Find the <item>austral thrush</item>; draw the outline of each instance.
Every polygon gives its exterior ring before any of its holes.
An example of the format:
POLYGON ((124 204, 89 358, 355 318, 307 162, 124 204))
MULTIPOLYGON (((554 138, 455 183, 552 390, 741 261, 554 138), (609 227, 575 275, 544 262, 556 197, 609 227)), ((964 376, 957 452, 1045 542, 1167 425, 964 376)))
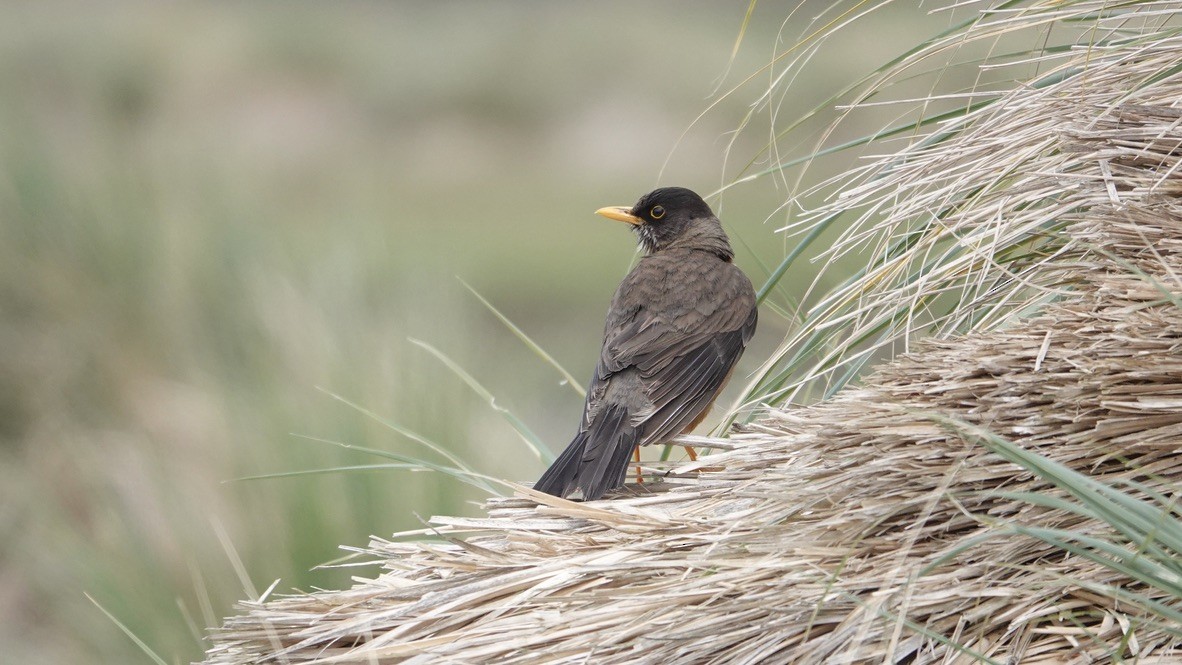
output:
POLYGON ((564 498, 580 489, 583 500, 594 500, 624 484, 631 455, 638 446, 664 443, 696 426, 706 415, 723 388, 755 330, 757 319, 756 297, 751 282, 732 262, 734 254, 718 219, 701 197, 686 188, 660 188, 642 197, 634 206, 601 208, 597 214, 633 225, 645 254, 616 290, 607 317, 601 354, 588 391, 581 423, 572 442, 536 483, 535 489, 564 498))

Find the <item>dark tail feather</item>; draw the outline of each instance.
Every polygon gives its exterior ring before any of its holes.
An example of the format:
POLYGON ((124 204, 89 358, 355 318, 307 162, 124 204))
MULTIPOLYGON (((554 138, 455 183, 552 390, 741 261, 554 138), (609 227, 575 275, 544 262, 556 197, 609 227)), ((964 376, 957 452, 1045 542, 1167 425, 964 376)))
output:
POLYGON ((565 497, 574 489, 575 481, 581 462, 588 432, 580 432, 544 473, 534 485, 534 489, 556 496, 565 497))
POLYGON ((630 416, 624 406, 606 406, 586 431, 580 432, 533 487, 539 490, 557 496, 566 496, 576 488, 580 489, 584 500, 595 500, 601 498, 607 491, 623 486, 627 473, 628 464, 639 437, 639 431, 629 424, 630 416))
POLYGON ((584 463, 576 479, 577 486, 581 489, 585 500, 595 500, 601 498, 607 491, 623 486, 626 477, 628 464, 639 438, 639 432, 629 424, 630 416, 628 410, 621 406, 612 405, 606 407, 589 429, 589 435, 583 459, 584 463))

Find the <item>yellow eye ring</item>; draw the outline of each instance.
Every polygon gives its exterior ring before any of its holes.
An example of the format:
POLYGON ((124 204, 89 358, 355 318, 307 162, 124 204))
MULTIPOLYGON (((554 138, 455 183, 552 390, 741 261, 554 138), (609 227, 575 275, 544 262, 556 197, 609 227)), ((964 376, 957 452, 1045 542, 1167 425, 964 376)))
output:
POLYGON ((665 209, 660 205, 652 207, 650 211, 650 216, 654 219, 661 219, 665 214, 665 209))

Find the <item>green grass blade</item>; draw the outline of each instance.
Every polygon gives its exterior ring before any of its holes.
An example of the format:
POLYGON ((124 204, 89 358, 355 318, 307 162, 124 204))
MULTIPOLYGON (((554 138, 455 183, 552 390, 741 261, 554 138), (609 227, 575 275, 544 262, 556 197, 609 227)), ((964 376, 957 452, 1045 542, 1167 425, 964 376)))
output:
MULTIPOLYGON (((1170 577, 1177 577, 1171 573, 1164 575, 1150 575, 1141 567, 1134 566, 1119 559, 1104 556, 1099 552, 1119 550, 1117 546, 1094 539, 1090 539, 1080 534, 1049 529, 1034 528, 1016 524, 1009 524, 1006 528, 1016 533, 1034 538, 1051 545, 1060 550, 1071 553, 1103 566, 1120 574, 1166 592, 1176 599, 1182 596, 1182 587, 1175 582, 1171 583, 1170 577), (1108 546, 1103 549, 1096 548, 1097 544, 1108 546), (1078 541, 1082 544, 1077 545, 1072 541, 1078 541)), ((1169 618, 1182 617, 1182 613, 1172 609, 1169 618)), ((1143 594, 1134 593, 1132 597, 1143 598, 1143 594)))
POLYGON ((822 235, 839 216, 832 215, 814 226, 785 257, 762 285, 757 293, 757 304, 762 303, 777 285, 787 271, 805 250, 822 235))
POLYGON ((334 446, 353 451, 394 460, 420 468, 435 471, 452 477, 465 483, 489 492, 493 494, 501 494, 483 480, 491 480, 495 482, 503 482, 497 479, 470 471, 445 466, 404 455, 329 439, 293 433, 292 436, 310 441, 334 446))
POLYGON ((152 661, 158 665, 169 665, 158 655, 142 640, 137 636, 125 625, 87 593, 84 592, 84 596, 92 603, 113 623, 139 647, 152 661))
POLYGON ((283 472, 278 472, 245 476, 232 479, 222 482, 239 482, 304 476, 321 475, 343 472, 393 469, 414 470, 426 470, 421 465, 408 463, 391 463, 389 464, 368 464, 331 467, 283 472))
POLYGON ((918 413, 920 415, 954 431, 961 436, 977 442, 1004 458, 1024 468, 1072 495, 1094 517, 1107 523, 1135 543, 1158 548, 1149 538, 1172 551, 1175 557, 1182 552, 1182 522, 1173 518, 1169 508, 1160 508, 1073 470, 1053 460, 1029 451, 987 430, 954 418, 932 413, 918 413))
POLYGON ((1182 551, 1176 549, 1168 542, 1164 543, 1166 550, 1159 544, 1162 533, 1163 520, 1169 519, 1168 511, 1159 512, 1158 524, 1152 525, 1149 531, 1139 529, 1132 521, 1122 518, 1122 510, 1114 510, 1109 513, 1102 514, 1094 510, 1087 504, 1070 502, 1062 498, 1038 493, 1019 492, 1007 493, 997 495, 1002 497, 1072 513, 1086 518, 1109 521, 1104 514, 1113 515, 1109 524, 1130 542, 1138 547, 1138 552, 1148 553, 1155 560, 1173 569, 1174 575, 1182 575, 1182 561, 1177 558, 1182 551))
POLYGON ((460 469, 469 472, 475 472, 472 468, 445 448, 417 433, 380 416, 374 412, 340 395, 321 387, 317 386, 317 390, 350 407, 378 423, 407 438, 420 444, 443 457, 460 469))
POLYGON ((1088 580, 1071 578, 1066 581, 1084 589, 1135 605, 1139 605, 1166 620, 1165 624, 1153 622, 1153 626, 1177 637, 1182 637, 1182 611, 1164 602, 1116 586, 1099 583, 1088 580))
MULTIPOLYGON (((448 475, 493 494, 504 496, 505 494, 494 489, 490 483, 502 484, 511 487, 511 484, 501 479, 483 474, 445 467, 435 467, 415 462, 351 465, 253 475, 232 479, 225 482, 233 482, 333 474, 338 473, 395 469, 439 472, 448 475), (465 478, 472 479, 467 482, 465 478)), ((339 442, 321 441, 336 444, 339 442)))
POLYGON ((525 333, 478 292, 461 278, 457 277, 461 284, 474 296, 504 325, 521 341, 532 351, 553 368, 563 377, 563 383, 567 385, 578 394, 580 398, 586 398, 586 391, 563 366, 525 333))
POLYGON ((462 380, 479 396, 486 401, 492 409, 503 417, 512 427, 535 455, 546 464, 554 462, 554 456, 547 447, 525 424, 507 409, 497 404, 495 397, 474 378, 449 357, 431 345, 423 341, 411 338, 410 342, 424 349, 439 360, 462 380))

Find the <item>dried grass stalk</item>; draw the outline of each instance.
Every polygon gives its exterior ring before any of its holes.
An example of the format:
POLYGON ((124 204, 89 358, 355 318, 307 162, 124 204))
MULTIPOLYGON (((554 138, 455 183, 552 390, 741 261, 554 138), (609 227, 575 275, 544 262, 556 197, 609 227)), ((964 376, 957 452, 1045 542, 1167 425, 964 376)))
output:
MULTIPOLYGON (((1182 43, 1158 42, 1112 56, 1090 54, 1089 73, 1040 90, 1020 89, 966 129, 954 144, 915 149, 891 161, 892 177, 847 194, 843 202, 892 201, 889 216, 936 208, 966 182, 996 183, 940 221, 942 234, 985 247, 1007 233, 1039 242, 1054 228, 1053 250, 1038 260, 1006 265, 985 251, 959 268, 981 304, 998 291, 998 277, 1021 283, 1042 306, 1034 318, 1002 317, 985 332, 921 341, 856 387, 816 405, 775 409, 719 446, 724 452, 675 468, 664 483, 633 487, 609 501, 576 503, 521 490, 521 497, 490 501, 487 518, 433 518, 439 541, 374 540, 363 553, 386 571, 347 590, 304 593, 240 605, 241 612, 214 631, 206 663, 809 663, 999 663, 1182 662, 1180 628, 1160 616, 1178 610, 1179 598, 1082 554, 1051 545, 1020 529, 1058 529, 1099 537, 1112 533, 1109 525, 1058 503, 1030 501, 1028 496, 1066 497, 1063 491, 932 416, 976 424, 1067 467, 1110 483, 1134 481, 1163 498, 1175 497, 1182 474, 1182 174, 1182 81, 1175 72, 1130 95, 1128 81, 1148 71, 1177 70, 1182 43), (994 168, 998 150, 1026 156, 1003 178, 994 168)), ((923 284, 896 285, 864 296, 869 310, 922 294, 923 284)), ((894 266, 881 265, 867 279, 889 284, 894 266)), ((868 235, 893 233, 885 218, 868 235)))

